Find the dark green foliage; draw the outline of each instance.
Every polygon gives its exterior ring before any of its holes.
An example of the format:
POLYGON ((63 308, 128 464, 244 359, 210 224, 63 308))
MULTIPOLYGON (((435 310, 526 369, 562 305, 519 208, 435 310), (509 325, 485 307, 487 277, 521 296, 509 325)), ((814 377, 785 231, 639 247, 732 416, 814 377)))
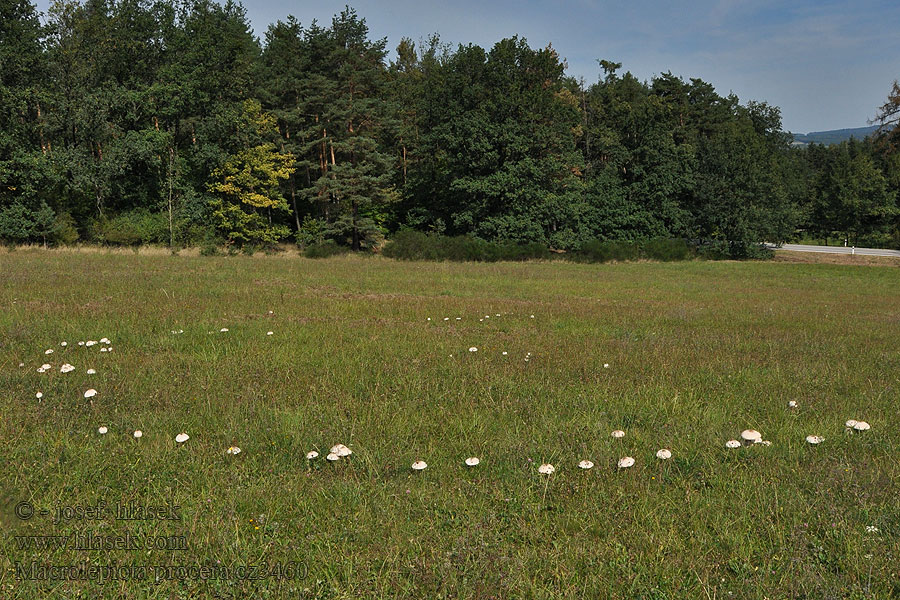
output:
POLYGON ((772 258, 774 251, 763 244, 742 241, 714 240, 704 240, 697 244, 697 253, 700 257, 711 260, 766 260, 772 258))
POLYGON ((131 246, 146 244, 165 244, 168 239, 168 227, 166 215, 159 213, 151 213, 145 210, 137 209, 132 211, 122 213, 114 217, 98 219, 93 225, 92 238, 101 243, 114 245, 131 246))
POLYGON ((576 261, 581 262, 601 262, 635 260, 641 256, 641 250, 640 243, 631 241, 593 240, 584 244, 576 252, 572 253, 571 258, 576 261))
POLYGON ((516 261, 534 259, 545 259, 550 257, 550 253, 546 247, 538 243, 519 244, 511 243, 494 243, 468 236, 446 236, 435 234, 429 235, 411 230, 401 230, 383 249, 384 256, 404 260, 420 260, 481 261, 485 262, 506 261, 516 261))
POLYGON ((326 258, 348 252, 350 250, 345 246, 341 246, 332 240, 328 240, 323 242, 311 244, 304 249, 303 255, 307 258, 326 258))
POLYGON ((679 261, 692 259, 695 255, 694 247, 687 241, 682 239, 658 238, 653 238, 648 240, 593 240, 584 244, 576 251, 566 255, 569 259, 579 262, 595 262, 628 261, 642 259, 661 261, 679 261))
POLYGON ((54 213, 45 203, 36 209, 32 209, 19 202, 14 202, 13 204, 0 208, 0 239, 15 243, 21 243, 41 241, 46 242, 48 236, 52 233, 54 221, 54 213))
POLYGON ((687 260, 693 257, 693 249, 686 240, 678 239, 654 238, 645 242, 642 247, 642 255, 650 260, 667 261, 672 261, 687 260))

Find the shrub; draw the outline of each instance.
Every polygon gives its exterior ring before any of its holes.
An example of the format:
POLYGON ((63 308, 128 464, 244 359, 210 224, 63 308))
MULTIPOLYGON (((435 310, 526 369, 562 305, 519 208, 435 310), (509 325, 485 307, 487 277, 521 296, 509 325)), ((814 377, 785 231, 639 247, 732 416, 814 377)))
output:
POLYGON ((581 262, 606 262, 614 260, 618 261, 633 260, 640 257, 640 247, 638 243, 626 241, 610 241, 593 240, 586 243, 576 252, 572 254, 572 259, 581 262))
POLYGON ((326 258, 348 252, 348 248, 340 246, 332 240, 328 240, 321 243, 313 244, 307 246, 303 253, 306 258, 326 258))
POLYGON ((145 210, 137 210, 122 213, 111 218, 102 218, 93 223, 93 237, 99 242, 113 245, 132 246, 155 243, 167 243, 169 239, 168 223, 167 216, 161 213, 151 213, 145 210))
POLYGON ((687 260, 691 258, 693 254, 693 250, 686 241, 681 239, 653 238, 644 243, 643 248, 643 255, 647 258, 654 260, 665 261, 674 261, 687 260))
POLYGON ((76 221, 69 212, 62 212, 57 215, 52 227, 52 235, 55 242, 64 245, 73 245, 79 238, 79 233, 76 226, 76 221))
POLYGON ((711 260, 768 260, 774 256, 774 251, 762 244, 755 242, 724 240, 697 240, 697 254, 702 257, 711 260))
POLYGON ((469 236, 457 236, 453 237, 434 234, 430 235, 412 230, 401 230, 384 247, 383 254, 387 257, 404 260, 436 260, 493 262, 498 261, 517 261, 540 258, 550 258, 550 251, 540 243, 521 244, 490 242, 469 236))
POLYGON ((34 209, 19 202, 15 202, 10 205, 0 209, 0 239, 10 244, 14 244, 37 241, 46 242, 47 236, 51 234, 55 215, 46 203, 42 202, 40 206, 34 209))

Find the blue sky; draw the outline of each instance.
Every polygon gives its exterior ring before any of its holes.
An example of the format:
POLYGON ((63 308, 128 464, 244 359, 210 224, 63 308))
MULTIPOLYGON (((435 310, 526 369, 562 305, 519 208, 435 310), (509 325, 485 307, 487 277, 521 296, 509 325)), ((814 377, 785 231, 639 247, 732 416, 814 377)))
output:
MULTIPOLYGON (((618 62, 642 80, 667 70, 686 78, 698 77, 713 84, 721 94, 736 93, 743 103, 750 99, 766 101, 782 108, 784 128, 799 133, 820 130, 865 126, 885 100, 894 79, 900 78, 900 3, 895 0, 796 0, 790 3, 767 0, 697 0, 692 2, 636 0, 480 0, 445 1, 423 0, 358 0, 349 3, 367 21, 372 38, 387 37, 390 50, 405 36, 418 40, 437 32, 445 43, 473 43, 488 48, 504 37, 519 33, 535 48, 551 44, 568 63, 568 73, 592 83, 600 74, 596 60, 602 58, 618 62)), ((257 36, 263 36, 268 24, 292 14, 305 26, 315 19, 326 26, 346 2, 294 0, 245 0, 247 12, 257 36)), ((39 0, 38 8, 45 11, 50 0, 39 0)))

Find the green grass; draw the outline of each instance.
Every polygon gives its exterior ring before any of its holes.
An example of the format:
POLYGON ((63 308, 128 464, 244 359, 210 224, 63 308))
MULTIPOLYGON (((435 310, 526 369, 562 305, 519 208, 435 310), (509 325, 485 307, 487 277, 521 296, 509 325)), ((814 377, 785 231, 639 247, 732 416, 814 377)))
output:
POLYGON ((192 257, 32 251, 0 253, 0 492, 2 518, 0 598, 701 598, 888 598, 900 596, 900 418, 900 276, 891 268, 765 263, 700 262, 587 265, 564 263, 418 263, 349 256, 317 261, 293 257, 192 257), (16 580, 14 563, 302 565, 299 578, 36 582, 16 580), (123 534, 185 537, 189 550, 21 550, 14 535, 123 534), (48 515, 16 520, 12 508, 24 499, 39 510, 133 501, 140 505, 177 505, 180 521, 73 520, 55 525, 48 515), (748 427, 759 429, 773 446, 727 450, 723 444, 748 427), (340 441, 354 450, 351 459, 334 464, 304 459, 311 448, 323 453, 340 441), (847 436, 842 425, 847 418, 867 419, 873 430, 847 436), (111 338, 113 353, 75 346, 78 340, 111 338), (625 454, 637 458, 634 468, 617 473, 614 463, 625 454), (558 469, 550 478, 537 475, 537 465, 549 461, 558 469), (664 464, 653 456, 663 446, 675 454, 664 464), (810 433, 827 438, 816 448, 803 442, 810 433), (575 466, 584 457, 598 465, 585 473, 575 466), (474 454, 483 463, 468 470, 462 460, 474 454), (418 458, 430 466, 418 474, 408 467, 418 458), (173 437, 184 430, 192 439, 178 447, 173 437), (76 372, 59 374, 63 361, 76 365, 76 372), (627 431, 622 441, 609 437, 613 428, 627 431), (224 454, 232 443, 243 450, 237 457, 224 454), (92 402, 82 396, 90 386, 99 392, 92 402), (54 365, 50 373, 35 372, 44 361, 54 365))

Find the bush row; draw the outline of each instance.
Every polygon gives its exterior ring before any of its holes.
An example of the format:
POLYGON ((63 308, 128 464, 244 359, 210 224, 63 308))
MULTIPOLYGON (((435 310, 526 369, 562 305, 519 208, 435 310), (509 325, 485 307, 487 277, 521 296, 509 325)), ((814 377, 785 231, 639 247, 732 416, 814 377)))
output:
POLYGON ((502 261, 513 261, 544 258, 549 258, 551 253, 545 246, 538 244, 495 243, 468 236, 455 236, 431 235, 411 230, 404 230, 397 233, 392 240, 385 245, 382 255, 392 258, 404 260, 422 260, 481 261, 485 262, 502 261))

